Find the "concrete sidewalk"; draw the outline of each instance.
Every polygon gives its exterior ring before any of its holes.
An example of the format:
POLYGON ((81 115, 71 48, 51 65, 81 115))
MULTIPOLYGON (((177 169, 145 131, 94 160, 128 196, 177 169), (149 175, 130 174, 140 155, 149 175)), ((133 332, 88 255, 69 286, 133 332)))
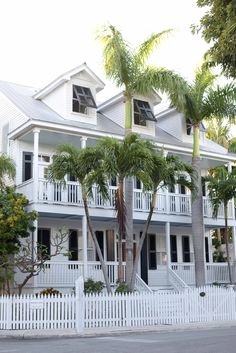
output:
POLYGON ((147 332, 168 332, 198 330, 203 330, 219 328, 234 327, 236 328, 236 320, 234 321, 222 321, 194 323, 178 325, 161 325, 141 327, 119 328, 105 328, 85 329, 82 333, 78 333, 75 329, 42 330, 38 329, 32 330, 0 330, 0 339, 24 339, 57 338, 77 338, 103 336, 119 335, 128 333, 147 332))

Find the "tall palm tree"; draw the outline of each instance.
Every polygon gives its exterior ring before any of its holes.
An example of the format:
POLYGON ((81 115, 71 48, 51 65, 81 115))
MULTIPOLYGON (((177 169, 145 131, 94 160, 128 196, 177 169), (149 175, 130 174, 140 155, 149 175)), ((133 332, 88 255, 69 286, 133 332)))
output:
POLYGON ((9 157, 4 154, 0 155, 0 189, 3 189, 5 185, 5 178, 7 177, 11 179, 12 179, 15 177, 16 171, 14 163, 9 157))
POLYGON ((135 279, 137 271, 138 265, 139 260, 144 242, 147 235, 148 231, 151 221, 154 209, 157 203, 157 194, 158 190, 177 184, 183 185, 187 187, 194 193, 195 191, 195 186, 194 182, 195 174, 193 169, 189 163, 185 163, 178 158, 172 155, 165 157, 162 152, 152 151, 149 158, 146 163, 144 173, 141 171, 138 176, 143 182, 144 187, 144 191, 151 192, 151 197, 149 213, 143 229, 136 253, 133 269, 130 288, 133 290, 135 285, 135 279))
POLYGON ((196 285, 200 286, 205 284, 204 247, 204 230, 203 211, 202 198, 201 175, 200 160, 201 160, 199 143, 200 145, 200 127, 204 119, 205 120, 210 120, 216 116, 222 119, 234 120, 236 113, 236 87, 232 84, 226 84, 224 87, 214 86, 214 82, 216 77, 207 66, 205 62, 197 69, 194 82, 187 86, 187 91, 185 94, 185 103, 183 108, 179 107, 179 111, 183 113, 187 121, 190 121, 193 127, 193 142, 192 165, 195 169, 197 173, 197 191, 196 195, 192 200, 192 231, 194 251, 195 261, 195 269, 196 285))
POLYGON ((230 284, 232 284, 232 276, 230 260, 229 255, 229 242, 228 219, 228 205, 229 201, 236 197, 236 170, 234 169, 230 172, 223 166, 215 168, 213 176, 209 176, 204 179, 208 182, 209 195, 213 206, 213 216, 217 218, 218 212, 222 202, 224 206, 225 232, 225 239, 228 267, 230 284))
MULTIPOLYGON (((146 165, 150 157, 150 152, 154 150, 155 146, 151 142, 142 139, 136 134, 130 133, 120 142, 113 138, 105 138, 99 141, 98 146, 103 154, 104 162, 104 170, 109 179, 113 178, 117 178, 118 182, 118 186, 115 197, 115 206, 117 213, 117 218, 119 230, 118 247, 118 253, 119 265, 118 276, 119 282, 123 282, 124 278, 122 270, 122 260, 123 256, 122 251, 122 241, 125 237, 127 220, 127 211, 129 204, 124 196, 125 194, 124 186, 125 178, 134 176, 141 177, 145 175, 146 169, 146 165)), ((126 280, 129 287, 130 284, 130 280, 128 280, 126 275, 126 280)))
MULTIPOLYGON (((147 62, 154 49, 159 46, 162 40, 171 31, 168 30, 152 35, 138 47, 134 49, 130 48, 119 30, 111 25, 102 28, 98 35, 98 39, 103 43, 104 67, 107 77, 113 80, 117 86, 123 89, 125 100, 125 125, 126 135, 132 129, 133 113, 133 95, 138 94, 148 96, 153 93, 154 89, 167 93, 171 99, 175 104, 177 108, 181 108, 184 100, 184 95, 186 84, 184 80, 177 74, 165 68, 159 68, 148 65, 147 62)), ((129 204, 127 208, 126 241, 126 250, 127 278, 129 282, 131 278, 133 260, 132 256, 133 240, 133 218, 133 195, 132 182, 131 178, 126 178, 126 199, 129 204)))
POLYGON ((88 206, 88 198, 93 198, 92 187, 95 183, 96 184, 101 195, 104 199, 108 199, 108 185, 107 180, 103 172, 101 154, 98 149, 90 147, 84 149, 80 149, 68 144, 64 144, 57 147, 56 153, 53 157, 53 162, 49 169, 49 180, 58 181, 64 183, 65 177, 68 173, 74 176, 79 182, 81 186, 83 203, 88 226, 90 233, 92 237, 99 260, 101 264, 101 268, 103 273, 106 286, 108 293, 110 293, 111 289, 106 267, 100 247, 98 243, 96 235, 93 229, 88 206))

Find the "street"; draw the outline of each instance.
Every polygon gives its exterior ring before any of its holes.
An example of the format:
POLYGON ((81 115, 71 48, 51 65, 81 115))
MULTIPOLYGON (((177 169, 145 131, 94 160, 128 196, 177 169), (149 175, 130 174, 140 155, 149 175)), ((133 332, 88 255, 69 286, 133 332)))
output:
POLYGON ((77 352, 84 353, 102 353, 106 352, 111 353, 141 353, 145 352, 150 353, 220 353, 224 352, 231 353, 236 353, 236 328, 229 328, 205 329, 182 332, 161 332, 129 333, 104 337, 80 338, 57 338, 46 339, 42 338, 38 339, 10 339, 12 340, 4 339, 0 340, 0 353, 49 353, 73 353, 77 352))

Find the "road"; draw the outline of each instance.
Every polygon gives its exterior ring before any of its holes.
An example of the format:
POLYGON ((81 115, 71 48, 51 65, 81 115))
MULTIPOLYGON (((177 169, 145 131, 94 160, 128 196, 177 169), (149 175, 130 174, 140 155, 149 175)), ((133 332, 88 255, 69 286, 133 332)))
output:
POLYGON ((129 333, 104 337, 82 338, 73 338, 29 339, 25 340, 13 339, 9 340, 5 339, 0 340, 0 353, 89 353, 179 353, 236 353, 236 328, 218 328, 216 329, 209 329, 181 332, 161 332, 129 333))

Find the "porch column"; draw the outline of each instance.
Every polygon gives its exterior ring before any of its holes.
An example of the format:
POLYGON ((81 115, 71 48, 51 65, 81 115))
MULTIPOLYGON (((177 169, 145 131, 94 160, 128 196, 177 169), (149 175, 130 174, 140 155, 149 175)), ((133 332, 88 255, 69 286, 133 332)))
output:
MULTIPOLYGON (((234 203, 234 199, 232 199, 232 218, 235 219, 235 212, 234 203)), ((228 173, 231 173, 232 171, 232 162, 228 162, 227 166, 228 170, 228 173)))
POLYGON ((38 163, 39 145, 39 135, 40 131, 39 129, 35 129, 33 130, 34 138, 34 143, 33 162, 33 199, 34 203, 37 203, 38 201, 38 183, 39 185, 38 176, 38 163))
POLYGON ((167 267, 169 268, 171 263, 170 248, 170 222, 166 222, 165 224, 165 228, 166 242, 166 247, 167 263, 167 267))
MULTIPOLYGON (((34 220, 33 225, 35 229, 34 230, 32 233, 32 255, 33 263, 36 260, 37 256, 37 251, 38 233, 38 219, 34 220)), ((33 284, 34 288, 36 291, 37 293, 37 284, 38 276, 34 276, 33 279, 33 284)))
MULTIPOLYGON (((170 212, 170 204, 169 191, 167 186, 165 189, 165 194, 166 202, 165 206, 166 210, 165 210, 168 215, 170 212)), ((166 158, 168 154, 168 151, 164 151, 164 157, 166 158)))
MULTIPOLYGON (((83 215, 82 218, 82 228, 83 246, 83 274, 85 280, 88 276, 88 268, 87 251, 87 220, 85 215, 83 215)), ((81 149, 87 148, 86 147, 86 145, 87 137, 82 136, 80 140, 81 142, 81 149)))
POLYGON ((233 248, 233 256, 232 273, 232 280, 235 285, 236 283, 236 228, 234 225, 232 228, 232 232, 233 248))

